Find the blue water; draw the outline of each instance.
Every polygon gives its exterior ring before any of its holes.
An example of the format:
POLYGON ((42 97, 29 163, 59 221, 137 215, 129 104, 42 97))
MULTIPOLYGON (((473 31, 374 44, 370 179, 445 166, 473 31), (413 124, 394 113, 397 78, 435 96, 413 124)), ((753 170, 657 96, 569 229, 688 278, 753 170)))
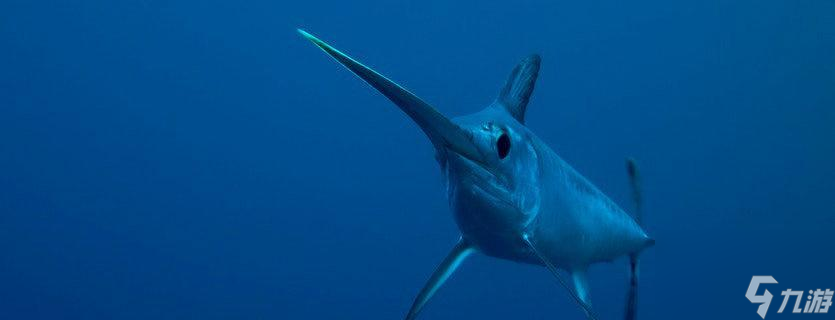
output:
MULTIPOLYGON (((835 226, 835 3, 829 1, 527 1, 296 1, 8 1, 0 3, 0 319, 398 319, 406 313, 415 294, 457 238, 431 145, 417 127, 394 106, 294 32, 298 26, 308 30, 406 86, 451 117, 473 112, 491 103, 516 61, 535 51, 544 57, 541 74, 527 116, 529 126, 564 158, 625 208, 630 203, 623 158, 635 156, 643 171, 646 200, 646 229, 658 242, 642 256, 640 311, 641 319, 760 319, 744 294, 753 275, 772 275, 781 283, 768 288, 777 296, 767 319, 824 317, 775 313, 783 289, 835 288, 831 235, 835 226)), ((425 308, 422 319, 583 319, 583 315, 544 269, 475 255, 425 308)), ((590 269, 592 300, 602 319, 621 319, 627 281, 625 261, 590 269)))

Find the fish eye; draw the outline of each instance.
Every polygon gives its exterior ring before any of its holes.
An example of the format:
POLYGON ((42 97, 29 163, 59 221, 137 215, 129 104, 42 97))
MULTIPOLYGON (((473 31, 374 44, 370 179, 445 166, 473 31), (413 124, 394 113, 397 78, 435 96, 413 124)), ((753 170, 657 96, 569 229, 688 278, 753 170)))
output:
POLYGON ((497 140, 496 145, 498 153, 499 158, 502 159, 506 158, 510 151, 511 146, 511 142, 509 137, 506 133, 502 133, 500 137, 497 140))

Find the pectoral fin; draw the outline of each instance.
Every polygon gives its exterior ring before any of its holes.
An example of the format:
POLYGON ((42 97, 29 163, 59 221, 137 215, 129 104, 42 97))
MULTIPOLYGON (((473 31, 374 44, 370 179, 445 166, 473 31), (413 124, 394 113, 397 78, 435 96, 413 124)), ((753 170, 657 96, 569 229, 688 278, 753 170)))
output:
POLYGON ((408 320, 415 319, 419 312, 451 275, 461 264, 475 249, 471 246, 462 238, 451 251, 436 269, 415 299, 412 306, 405 319, 408 320))
POLYGON ((585 285, 585 278, 584 273, 578 277, 576 272, 572 273, 576 290, 572 289, 562 276, 557 267, 539 250, 528 234, 523 234, 523 239, 535 254, 543 263, 558 281, 561 286, 567 290, 569 294, 575 301, 585 312, 588 319, 597 320, 597 316, 591 308, 590 304, 587 303, 588 299, 588 294, 587 285, 585 285), (583 284, 578 286, 578 281, 583 284), (578 290, 582 287, 582 291, 578 290))

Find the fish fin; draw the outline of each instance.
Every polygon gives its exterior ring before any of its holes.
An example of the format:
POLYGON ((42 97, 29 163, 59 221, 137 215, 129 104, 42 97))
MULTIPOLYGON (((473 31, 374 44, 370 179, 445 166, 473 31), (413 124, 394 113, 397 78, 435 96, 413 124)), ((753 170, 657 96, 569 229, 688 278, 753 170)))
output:
POLYGON ((571 271, 571 273, 575 291, 579 299, 584 303, 589 306, 591 306, 589 291, 589 287, 587 275, 585 268, 579 268, 571 271))
POLYGON ((636 222, 640 225, 642 224, 642 198, 641 179, 640 175, 635 159, 629 156, 626 160, 627 173, 628 173, 630 185, 632 192, 632 196, 634 204, 634 212, 632 216, 636 222))
POLYGON ((458 242, 432 274, 427 282, 416 297, 410 310, 405 318, 407 320, 415 319, 419 313, 426 304, 451 275, 461 264, 467 257, 476 250, 462 238, 458 242))
POLYGON ((639 263, 638 254, 632 254, 629 259, 630 267, 630 282, 627 297, 626 307, 625 314, 625 320, 635 320, 637 313, 637 300, 638 278, 638 269, 639 263))
MULTIPOLYGON (((561 286, 566 289, 566 290, 572 298, 584 311, 588 319, 594 320, 598 319, 596 314, 589 304, 583 299, 579 293, 572 288, 562 276, 557 267, 545 256, 539 251, 528 234, 523 234, 522 238, 524 241, 530 248, 533 252, 553 275, 561 286)), ((584 289, 586 296, 588 291, 584 289)), ((576 277, 575 279, 575 285, 576 283, 576 277)))
POLYGON ((540 67, 541 59, 539 55, 534 54, 524 59, 514 68, 499 95, 497 101, 518 121, 523 124, 526 108, 535 85, 540 67))
MULTIPOLYGON (((630 278, 625 311, 625 320, 635 320, 637 315, 638 293, 639 257, 639 253, 634 253, 629 256, 630 272, 630 278)), ((626 161, 627 171, 630 183, 634 205, 634 212, 633 217, 638 225, 642 224, 643 217, 642 208, 642 194, 640 174, 636 162, 633 158, 629 157, 626 161)), ((649 239, 649 245, 654 244, 654 240, 649 239)))

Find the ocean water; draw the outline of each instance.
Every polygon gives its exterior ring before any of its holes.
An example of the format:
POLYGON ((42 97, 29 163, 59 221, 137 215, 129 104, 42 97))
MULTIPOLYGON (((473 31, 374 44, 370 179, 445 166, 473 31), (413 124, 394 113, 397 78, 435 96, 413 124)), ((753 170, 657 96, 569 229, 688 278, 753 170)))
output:
MULTIPOLYGON (((492 102, 513 66, 526 55, 539 52, 544 62, 527 115, 528 126, 564 158, 623 207, 630 208, 624 157, 636 157, 644 176, 646 229, 658 242, 642 255, 640 319, 760 319, 744 294, 753 275, 772 275, 781 283, 768 288, 776 296, 767 319, 827 317, 776 313, 780 289, 835 288, 832 251, 835 209, 835 4, 831 1, 484 1, 133 1, 4 1, 0 5, 0 319, 396 319, 404 317, 416 293, 458 237, 430 142, 395 106, 296 34, 295 27, 308 30, 407 87, 451 117, 477 111, 492 102)), ((476 255, 466 262, 426 307, 421 319, 583 319, 583 315, 545 269, 476 255)), ((622 319, 627 282, 625 260, 590 269, 591 296, 601 319, 622 319)))

